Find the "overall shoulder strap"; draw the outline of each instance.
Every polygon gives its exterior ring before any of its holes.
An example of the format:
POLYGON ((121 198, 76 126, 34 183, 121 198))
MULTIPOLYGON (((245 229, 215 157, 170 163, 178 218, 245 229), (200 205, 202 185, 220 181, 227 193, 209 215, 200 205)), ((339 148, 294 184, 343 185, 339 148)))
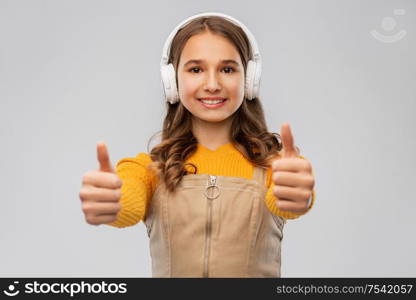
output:
POLYGON ((258 166, 254 166, 253 173, 253 177, 251 178, 260 184, 260 185, 265 186, 266 182, 265 183, 267 172, 266 174, 266 169, 262 168, 258 166))

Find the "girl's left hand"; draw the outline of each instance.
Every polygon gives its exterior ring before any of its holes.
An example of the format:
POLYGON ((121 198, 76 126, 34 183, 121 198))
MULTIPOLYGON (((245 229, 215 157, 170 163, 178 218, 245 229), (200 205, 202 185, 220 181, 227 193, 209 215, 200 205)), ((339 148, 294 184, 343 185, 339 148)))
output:
POLYGON ((294 141, 289 124, 285 122, 281 127, 281 131, 280 133, 283 146, 280 158, 273 161, 271 165, 272 169, 272 180, 275 185, 273 188, 273 194, 278 198, 277 205, 281 211, 290 211, 296 213, 304 213, 309 207, 313 189, 315 182, 312 172, 312 165, 305 159, 300 158, 298 150, 295 148, 294 141))

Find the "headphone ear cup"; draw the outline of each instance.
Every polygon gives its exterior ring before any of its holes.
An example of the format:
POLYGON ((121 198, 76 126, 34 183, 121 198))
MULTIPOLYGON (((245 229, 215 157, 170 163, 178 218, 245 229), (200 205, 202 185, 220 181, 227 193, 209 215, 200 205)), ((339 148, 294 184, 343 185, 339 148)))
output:
POLYGON ((172 64, 167 64, 169 65, 163 65, 161 68, 161 73, 163 88, 165 96, 167 102, 173 104, 179 101, 179 96, 177 91, 176 78, 175 72, 174 68, 172 64))
POLYGON ((261 78, 262 66, 260 61, 260 63, 256 62, 254 71, 255 70, 253 78, 253 83, 252 81, 253 87, 253 98, 258 98, 260 93, 260 88, 261 78))
POLYGON ((245 87, 245 96, 248 100, 252 100, 254 98, 253 95, 253 83, 255 72, 256 64, 254 61, 250 60, 249 59, 247 66, 246 74, 245 87))
POLYGON ((247 66, 246 76, 245 91, 246 98, 249 100, 259 97, 260 86, 261 70, 261 64, 256 62, 252 60, 249 60, 247 66))

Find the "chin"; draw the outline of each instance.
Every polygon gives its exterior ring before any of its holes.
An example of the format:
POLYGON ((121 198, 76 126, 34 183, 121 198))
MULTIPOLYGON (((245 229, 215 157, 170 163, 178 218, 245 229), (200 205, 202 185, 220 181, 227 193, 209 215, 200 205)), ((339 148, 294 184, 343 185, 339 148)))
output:
POLYGON ((196 117, 201 120, 201 121, 213 123, 219 123, 224 121, 228 119, 230 116, 225 117, 223 116, 217 116, 207 117, 206 115, 202 116, 201 117, 200 115, 196 117))

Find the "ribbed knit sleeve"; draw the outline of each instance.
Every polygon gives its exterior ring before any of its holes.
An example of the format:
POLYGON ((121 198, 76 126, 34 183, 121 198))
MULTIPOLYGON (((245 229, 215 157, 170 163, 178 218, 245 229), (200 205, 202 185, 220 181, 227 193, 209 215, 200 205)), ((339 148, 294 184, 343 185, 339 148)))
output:
POLYGON ((134 158, 124 158, 119 161, 116 166, 116 172, 123 182, 121 189, 122 195, 120 201, 121 205, 121 209, 117 216, 117 221, 105 224, 115 227, 122 228, 134 225, 136 224, 144 218, 146 210, 154 192, 154 184, 152 176, 147 168, 148 165, 151 161, 149 156, 144 153, 140 153, 134 158))
MULTIPOLYGON (((314 204, 315 200, 315 190, 312 191, 312 198, 311 203, 309 207, 305 212, 301 213, 297 213, 286 211, 282 211, 278 208, 277 203, 278 199, 273 193, 273 187, 275 186, 271 179, 271 167, 268 171, 267 178, 269 186, 268 190, 266 194, 266 200, 265 198, 266 205, 270 211, 274 214, 279 216, 285 219, 295 219, 305 214, 310 211, 314 204)), ((306 158, 302 156, 298 156, 301 157, 299 158, 306 159, 306 158)), ((313 174, 313 169, 312 172, 313 174)))

